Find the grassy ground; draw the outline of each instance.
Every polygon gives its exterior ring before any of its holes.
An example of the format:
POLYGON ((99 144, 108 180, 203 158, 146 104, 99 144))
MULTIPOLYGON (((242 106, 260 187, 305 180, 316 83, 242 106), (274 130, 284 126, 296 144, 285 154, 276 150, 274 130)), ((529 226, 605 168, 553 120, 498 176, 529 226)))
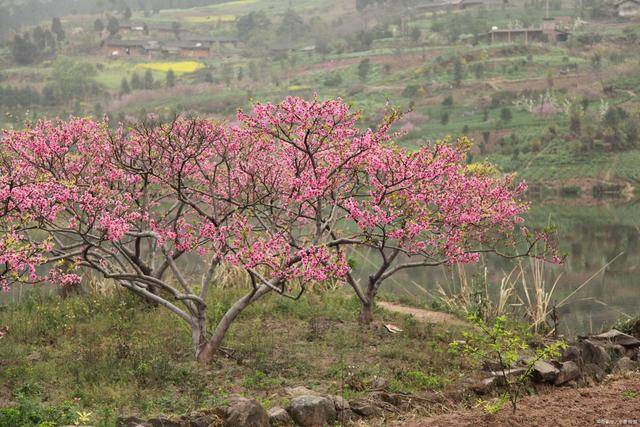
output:
MULTIPOLYGON (((239 394, 256 398, 267 407, 288 403, 283 387, 300 385, 350 398, 366 391, 375 378, 385 377, 392 392, 415 392, 440 389, 460 377, 460 362, 447 353, 448 344, 456 337, 456 327, 421 324, 412 319, 384 312, 377 312, 377 318, 400 326, 405 332, 391 335, 381 326, 364 329, 355 323, 357 308, 356 302, 342 291, 310 292, 297 302, 272 296, 248 309, 232 328, 224 344, 233 358, 219 357, 211 367, 201 367, 192 361, 189 332, 181 322, 163 310, 147 307, 121 290, 107 296, 92 292, 63 299, 32 294, 22 304, 5 307, 0 313, 0 325, 9 329, 0 347, 0 407, 13 406, 33 422, 73 423, 79 412, 91 412, 91 424, 112 426, 118 414, 132 415, 179 414, 224 403, 229 396, 239 394)), ((213 322, 238 294, 238 290, 226 288, 214 293, 208 304, 213 322)))

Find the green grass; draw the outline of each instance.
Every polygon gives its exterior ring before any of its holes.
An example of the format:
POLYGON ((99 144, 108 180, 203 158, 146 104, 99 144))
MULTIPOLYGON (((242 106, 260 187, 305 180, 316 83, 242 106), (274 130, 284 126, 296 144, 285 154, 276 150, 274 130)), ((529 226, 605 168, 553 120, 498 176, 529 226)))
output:
MULTIPOLYGON (((116 291, 107 296, 91 292, 62 299, 33 293, 22 304, 6 307, 0 313, 0 325, 7 326, 9 331, 0 349, 3 368, 0 372, 0 395, 16 410, 27 404, 41 411, 55 413, 70 423, 76 411, 93 412, 91 422, 97 425, 111 425, 118 414, 148 416, 160 414, 178 414, 223 404, 231 394, 243 394, 273 405, 285 402, 283 387, 299 385, 347 397, 359 395, 375 377, 385 377, 393 390, 408 392, 441 388, 456 380, 461 364, 447 355, 446 348, 457 332, 455 328, 420 324, 409 318, 378 311, 377 318, 400 325, 405 331, 400 334, 389 334, 381 327, 366 329, 356 324, 357 305, 348 293, 319 291, 307 293, 301 301, 296 302, 272 296, 248 309, 232 327, 224 345, 237 361, 219 356, 213 365, 205 368, 193 362, 189 331, 184 324, 164 310, 147 306, 123 291, 116 291)), ((226 287, 216 291, 209 302, 211 321, 215 322, 241 290, 226 287)))

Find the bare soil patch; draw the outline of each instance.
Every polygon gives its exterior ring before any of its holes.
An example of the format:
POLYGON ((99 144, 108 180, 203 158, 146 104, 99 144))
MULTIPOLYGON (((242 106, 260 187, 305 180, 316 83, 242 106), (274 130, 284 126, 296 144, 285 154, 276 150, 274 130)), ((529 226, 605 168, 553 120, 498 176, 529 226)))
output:
POLYGON ((513 415, 509 407, 505 407, 497 414, 485 414, 480 409, 466 410, 457 410, 449 413, 403 423, 406 427, 449 426, 538 426, 587 426, 603 424, 640 424, 640 374, 636 373, 628 377, 613 379, 598 386, 586 388, 556 388, 545 394, 525 397, 519 404, 517 413, 513 415))
POLYGON ((448 313, 440 312, 417 308, 406 306, 400 304, 383 301, 381 301, 376 304, 387 311, 413 316, 416 320, 425 322, 443 324, 451 324, 464 325, 465 322, 448 313))

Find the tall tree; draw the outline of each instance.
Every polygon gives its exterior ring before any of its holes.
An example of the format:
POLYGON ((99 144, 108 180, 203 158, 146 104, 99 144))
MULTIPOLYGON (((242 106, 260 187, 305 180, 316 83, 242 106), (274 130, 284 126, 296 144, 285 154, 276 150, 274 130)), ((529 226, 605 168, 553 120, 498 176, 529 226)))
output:
POLYGON ((369 58, 364 58, 366 59, 361 60, 359 64, 357 69, 358 75, 362 81, 366 81, 371 70, 371 63, 369 58))
POLYGON ((99 33, 101 33, 105 28, 103 21, 101 19, 97 18, 94 22, 94 30, 99 33))
POLYGON ((144 79, 144 89, 152 89, 153 87, 154 79, 152 71, 148 68, 145 72, 144 79))
POLYGON ((113 36, 117 34, 119 30, 120 25, 118 19, 113 16, 109 16, 107 25, 107 29, 111 36, 113 36))
POLYGON ((123 77, 121 81, 120 89, 120 93, 123 94, 128 94, 131 92, 131 88, 126 77, 123 77))
POLYGON ((143 88, 143 84, 138 73, 134 71, 131 78, 131 89, 135 90, 139 90, 143 88))
POLYGON ((64 41, 65 37, 65 32, 63 28, 60 19, 61 18, 55 17, 52 19, 51 32, 55 34, 58 42, 64 41))
POLYGON ((457 55, 453 62, 453 85, 456 87, 460 87, 463 79, 464 77, 464 65, 462 61, 457 55))
POLYGON ((171 69, 169 69, 166 74, 166 78, 165 82, 167 87, 174 87, 176 82, 176 76, 173 70, 171 69))
POLYGON ((12 56, 15 62, 20 65, 26 65, 34 63, 37 60, 38 52, 36 45, 31 42, 28 32, 21 36, 16 34, 10 46, 12 56))
POLYGON ((46 49, 46 45, 47 45, 45 33, 43 29, 39 26, 38 26, 33 29, 32 35, 33 33, 32 39, 34 43, 39 51, 43 51, 46 49))

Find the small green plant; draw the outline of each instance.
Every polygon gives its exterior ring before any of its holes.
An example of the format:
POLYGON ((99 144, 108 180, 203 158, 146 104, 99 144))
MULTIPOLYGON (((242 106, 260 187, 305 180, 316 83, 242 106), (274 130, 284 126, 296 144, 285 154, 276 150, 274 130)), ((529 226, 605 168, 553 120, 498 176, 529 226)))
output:
POLYGON ((496 399, 490 401, 481 399, 478 400, 475 406, 476 408, 480 407, 485 413, 490 414, 494 414, 500 411, 509 400, 509 396, 508 393, 503 393, 496 399))
POLYGON ((421 389, 430 390, 437 389, 441 388, 443 384, 443 379, 435 375, 429 375, 424 373, 420 371, 410 371, 405 374, 410 383, 421 389))
POLYGON ((533 350, 527 343, 530 334, 525 326, 517 324, 511 321, 505 316, 497 316, 490 325, 477 315, 470 315, 469 320, 476 328, 471 332, 463 332, 463 339, 450 344, 451 349, 455 352, 461 352, 478 363, 484 360, 497 360, 501 377, 506 393, 496 403, 482 403, 485 411, 498 410, 509 400, 514 414, 517 408, 517 403, 537 362, 543 360, 547 360, 559 356, 561 351, 566 347, 566 343, 561 341, 533 350), (519 361, 522 371, 516 374, 512 370, 519 361), (532 352, 533 356, 527 358, 520 357, 532 352))
POLYGON ((82 411, 78 411, 76 412, 77 418, 74 424, 74 425, 78 426, 87 424, 90 421, 92 413, 90 412, 82 411))
POLYGON ((632 390, 627 390, 622 393, 622 398, 628 400, 638 398, 640 397, 640 392, 632 390))

